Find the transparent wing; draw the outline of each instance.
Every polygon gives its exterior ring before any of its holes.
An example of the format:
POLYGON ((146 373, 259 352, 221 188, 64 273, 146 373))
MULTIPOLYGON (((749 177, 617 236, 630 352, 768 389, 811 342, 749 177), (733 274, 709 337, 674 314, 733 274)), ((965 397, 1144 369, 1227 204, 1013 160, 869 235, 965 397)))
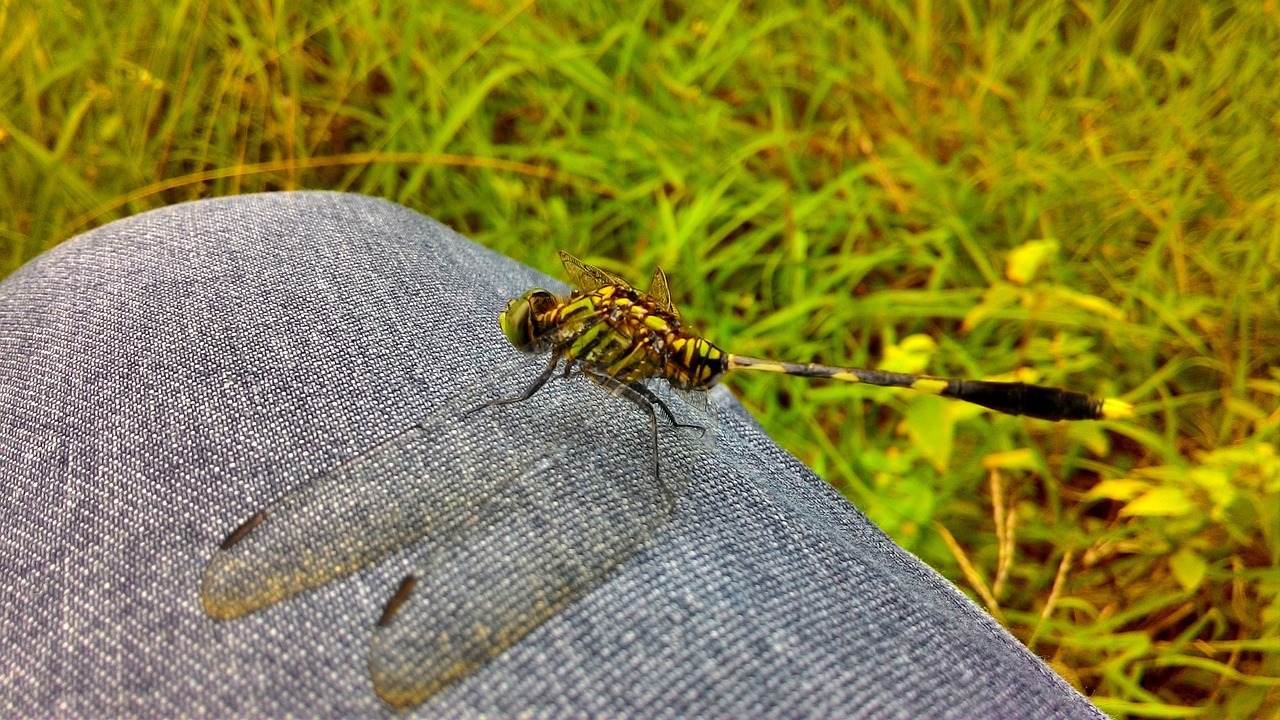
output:
POLYGON ((647 295, 656 302, 659 307, 679 320, 679 312, 672 300, 667 277, 661 268, 655 268, 653 276, 647 295))
POLYGON ((616 285, 627 288, 632 287, 626 280, 614 274, 594 266, 586 264, 577 258, 562 250, 559 252, 562 262, 571 281, 577 288, 583 291, 590 291, 606 285, 616 285))
MULTIPOLYGON (((206 566, 201 585, 201 601, 209 617, 224 620, 240 617, 358 570, 398 550, 428 533, 447 532, 478 509, 502 480, 492 474, 470 471, 468 459, 458 453, 438 452, 442 434, 437 424, 429 423, 424 426, 411 428, 255 514, 230 536, 206 566), (422 478, 422 484, 408 483, 407 478, 422 478)), ((518 473, 520 468, 510 467, 506 471, 518 473)))
MULTIPOLYGON (((472 417, 466 412, 519 381, 522 364, 516 359, 453 399, 432 416, 337 467, 253 515, 226 539, 205 568, 200 597, 207 614, 217 619, 237 618, 361 569, 429 533, 449 533, 485 504, 497 488, 517 480, 534 465, 528 454, 500 453, 488 438, 499 437, 498 418, 472 417)), ((531 408, 512 407, 509 422, 528 422, 531 408)))
MULTIPOLYGON (((429 418, 288 495, 254 516, 239 538, 234 533, 208 564, 200 591, 209 615, 224 619, 241 616, 350 573, 407 546, 415 558, 411 593, 396 593, 398 611, 386 613, 370 644, 369 667, 376 692, 391 705, 413 705, 484 664, 603 580, 667 520, 672 510, 668 497, 687 490, 695 460, 704 454, 712 433, 672 427, 659 412, 660 479, 654 476, 649 419, 640 409, 580 377, 554 381, 526 402, 469 410, 487 401, 516 395, 532 377, 526 361, 516 360, 492 373, 429 418)), ((708 418, 655 386, 681 423, 709 425, 708 418)))
MULTIPOLYGON (((557 452, 538 452, 554 461, 550 472, 543 478, 512 484, 495 495, 478 520, 446 549, 421 563, 413 591, 390 620, 380 625, 372 638, 368 665, 376 692, 394 706, 413 706, 486 663, 595 586, 626 560, 664 523, 673 509, 667 494, 686 491, 696 459, 705 456, 712 432, 704 423, 693 430, 673 427, 659 420, 660 482, 655 482, 650 458, 651 446, 647 416, 630 403, 607 397, 603 390, 584 381, 582 391, 602 400, 566 410, 555 421, 561 428, 590 429, 590 433, 564 432, 557 452)), ((654 387, 682 423, 710 422, 669 393, 654 387)))

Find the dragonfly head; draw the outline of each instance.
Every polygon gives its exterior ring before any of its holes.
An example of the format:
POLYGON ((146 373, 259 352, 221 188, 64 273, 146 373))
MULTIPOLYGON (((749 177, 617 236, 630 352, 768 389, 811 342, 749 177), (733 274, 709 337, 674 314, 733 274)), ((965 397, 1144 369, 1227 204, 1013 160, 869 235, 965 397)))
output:
POLYGON ((502 311, 499 318, 502 331, 511 344, 519 350, 525 352, 539 352, 542 348, 545 314, 558 306, 559 302, 549 291, 539 288, 534 288, 508 303, 507 307, 502 311))

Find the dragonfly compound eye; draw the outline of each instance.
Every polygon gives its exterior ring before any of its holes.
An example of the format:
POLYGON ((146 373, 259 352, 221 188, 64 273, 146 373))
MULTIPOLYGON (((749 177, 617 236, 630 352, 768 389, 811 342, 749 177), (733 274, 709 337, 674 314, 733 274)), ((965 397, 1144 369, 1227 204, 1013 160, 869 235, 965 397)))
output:
POLYGON ((520 297, 511 301, 500 315, 500 325, 503 333, 512 345, 522 351, 529 352, 538 350, 541 321, 539 316, 540 308, 547 307, 549 299, 554 306, 554 298, 548 291, 538 288, 526 292, 520 297))

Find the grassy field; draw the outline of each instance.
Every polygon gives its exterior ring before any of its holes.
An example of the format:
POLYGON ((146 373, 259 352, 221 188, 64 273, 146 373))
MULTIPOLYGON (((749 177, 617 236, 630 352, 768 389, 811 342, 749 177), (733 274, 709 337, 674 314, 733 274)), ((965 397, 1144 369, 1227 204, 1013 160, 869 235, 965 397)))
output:
POLYGON ((662 264, 693 326, 738 353, 978 377, 1012 375, 1132 401, 1138 413, 1132 420, 1065 425, 994 416, 931 398, 768 376, 734 380, 734 389, 775 436, 903 544, 956 582, 1111 715, 1134 718, 1273 717, 1280 709, 1280 148, 1280 11, 1276 2, 873 2, 635 3, 425 3, 415 12, 365 2, 112 4, 16 2, 0 6, 0 275, 74 234, 128 214, 188 199, 267 190, 340 189, 380 196, 420 209, 487 245, 559 276, 556 247, 639 281, 662 264))

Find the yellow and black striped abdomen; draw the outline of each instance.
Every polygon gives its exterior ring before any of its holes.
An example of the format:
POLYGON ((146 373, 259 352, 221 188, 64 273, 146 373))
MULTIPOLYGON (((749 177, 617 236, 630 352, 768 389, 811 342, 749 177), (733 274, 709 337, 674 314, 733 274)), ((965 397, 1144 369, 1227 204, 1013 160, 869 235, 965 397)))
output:
POLYGON ((728 370, 728 361, 729 355, 704 338, 682 333, 672 341, 672 358, 668 365, 667 379, 675 387, 686 390, 707 390, 714 386, 728 370))

